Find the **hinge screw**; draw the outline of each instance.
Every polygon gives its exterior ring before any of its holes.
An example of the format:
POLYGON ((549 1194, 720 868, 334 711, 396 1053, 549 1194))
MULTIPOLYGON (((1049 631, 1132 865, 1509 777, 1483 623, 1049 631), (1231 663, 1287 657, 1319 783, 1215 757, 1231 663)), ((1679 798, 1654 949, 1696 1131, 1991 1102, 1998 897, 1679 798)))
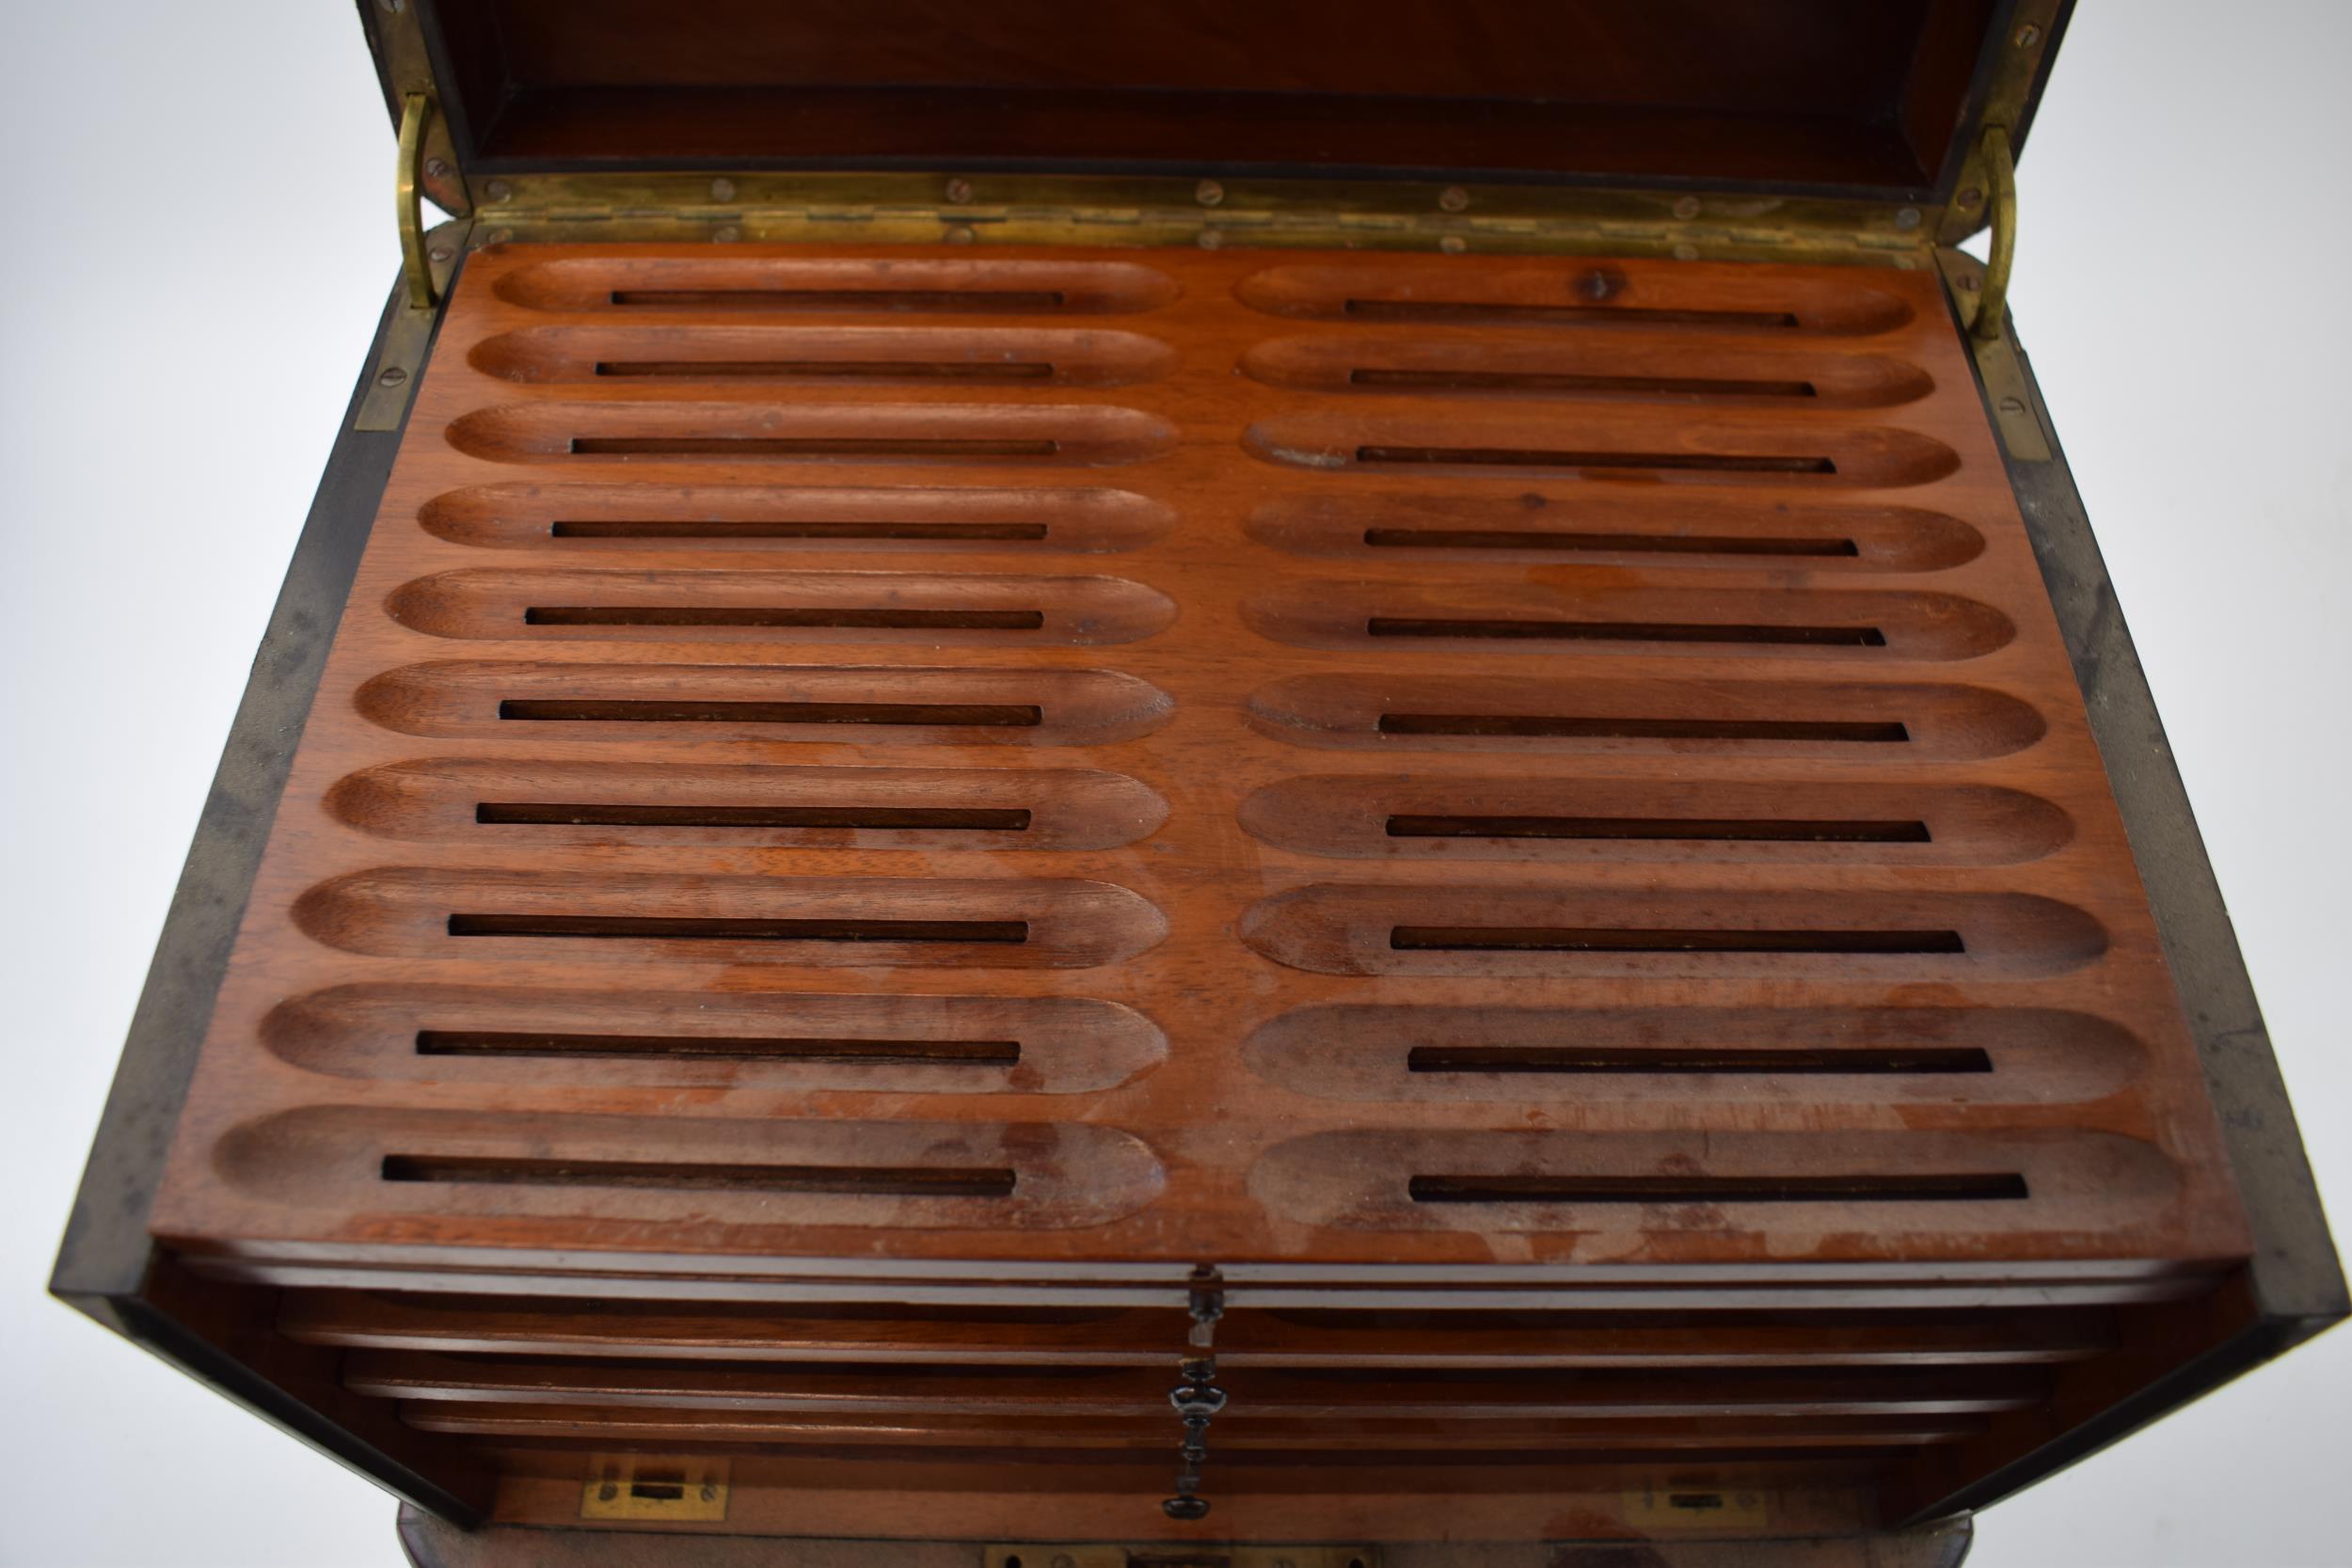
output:
POLYGON ((428 252, 429 257, 433 261, 445 263, 452 259, 453 252, 447 244, 434 245, 428 252))
POLYGON ((2022 400, 2014 396, 2005 396, 1998 401, 1997 407, 2001 413, 2012 415, 2019 415, 2026 412, 2026 405, 2022 400))
POLYGON ((1448 254, 1460 254, 1467 250, 1467 242, 1462 236, 1450 234, 1440 237, 1439 247, 1442 252, 1448 254))
POLYGON ((1204 230, 1198 235, 1198 244, 1200 248, 1208 250, 1215 250, 1221 247, 1223 241, 1221 233, 1214 230, 1204 230))
POLYGON ((1960 191, 1958 198, 1960 205, 1966 208, 1973 208, 1979 205, 1982 198, 1981 190, 1976 187, 1969 187, 1960 191))
POLYGON ((1701 203, 1696 197, 1685 196, 1675 202, 1672 209, 1674 216, 1678 219, 1689 220, 1697 217, 1701 210, 1701 203))
POLYGON ((2039 42, 2042 37, 2041 29, 2035 24, 2029 23, 2020 27, 2014 37, 2015 46, 2022 49, 2029 49, 2039 42))
POLYGON ((712 236, 715 243, 732 243, 741 240, 741 230, 737 226, 730 224, 722 226, 715 230, 712 236))
POLYGON ((1898 211, 1895 215, 1895 225, 1898 229, 1908 230, 1917 228, 1921 221, 1921 214, 1917 208, 1906 207, 1898 211))
POLYGON ((408 372, 404 369, 396 366, 385 369, 377 378, 380 385, 389 388, 398 387, 405 382, 408 372))
POLYGON ((1203 179, 1196 185, 1195 197, 1198 203, 1205 207, 1214 207, 1221 203, 1225 195, 1224 189, 1218 181, 1203 179))
POLYGON ((1470 196, 1465 188, 1456 185, 1444 188, 1438 198, 1441 210, 1451 213, 1463 212, 1470 204, 1470 196))
POLYGON ((493 179, 485 187, 485 194, 493 202, 502 202, 510 199, 512 193, 511 187, 505 181, 493 179))
POLYGON ((710 185, 710 195, 713 200, 723 202, 733 200, 737 193, 737 186, 731 179, 721 177, 713 180, 710 185))
POLYGON ((446 161, 437 158, 430 158, 425 162, 424 170, 428 176, 435 179, 446 179, 451 173, 451 167, 446 161))
POLYGON ((1689 244, 1677 244, 1671 248, 1674 259, 1686 261, 1698 260, 1699 252, 1696 246, 1689 244))
POLYGON ((974 230, 970 226, 959 225, 949 228, 945 236, 945 242, 950 245, 969 245, 975 242, 976 237, 974 230))
POLYGON ((952 203, 961 204, 969 201, 973 194, 973 187, 967 180, 957 178, 947 182, 945 191, 946 198, 952 203))

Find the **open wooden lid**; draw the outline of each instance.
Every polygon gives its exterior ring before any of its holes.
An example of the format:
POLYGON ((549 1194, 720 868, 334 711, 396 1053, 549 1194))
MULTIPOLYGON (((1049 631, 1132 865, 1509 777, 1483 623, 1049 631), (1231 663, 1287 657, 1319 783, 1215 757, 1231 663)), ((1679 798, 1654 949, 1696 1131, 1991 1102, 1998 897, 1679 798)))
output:
POLYGON ((415 8, 458 161, 470 176, 694 169, 925 170, 1222 174, 1692 186, 1932 201, 1951 196, 1977 126, 2002 122, 2020 138, 2069 8, 2008 0, 1457 0, 1405 6, 1353 0, 360 0, 376 31, 375 6, 415 8), (2031 69, 2003 57, 2030 36, 2031 69))

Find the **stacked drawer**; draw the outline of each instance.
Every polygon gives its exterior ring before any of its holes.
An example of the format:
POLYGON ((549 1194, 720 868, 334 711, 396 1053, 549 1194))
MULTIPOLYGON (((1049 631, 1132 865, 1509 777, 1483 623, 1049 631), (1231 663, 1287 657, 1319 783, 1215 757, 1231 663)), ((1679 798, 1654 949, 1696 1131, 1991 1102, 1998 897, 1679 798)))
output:
POLYGON ((1753 1531, 1743 1497, 1793 1530, 1917 1508, 2025 1445, 2245 1254, 2242 1223, 2150 919, 2029 547, 1935 282, 1918 272, 1549 259, 503 245, 468 259, 299 752, 176 1147, 156 1231, 197 1274, 278 1289, 278 1333, 340 1353, 343 1386, 509 1475, 520 1514, 623 1454, 723 1458, 803 1528, 836 1497, 917 1497, 891 1533, 985 1527, 1022 1496, 1092 1497, 1106 1529, 1190 1528, 1203 1488, 1257 1522, 1393 1513, 1391 1530, 1542 1529, 1559 1496, 1655 1499, 1753 1531))

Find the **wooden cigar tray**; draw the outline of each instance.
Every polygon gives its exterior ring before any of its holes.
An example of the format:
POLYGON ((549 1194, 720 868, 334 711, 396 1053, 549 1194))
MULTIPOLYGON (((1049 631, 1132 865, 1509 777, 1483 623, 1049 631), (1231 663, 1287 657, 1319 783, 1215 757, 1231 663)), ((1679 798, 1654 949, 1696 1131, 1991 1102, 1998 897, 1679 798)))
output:
POLYGON ((359 9, 396 126, 402 272, 298 552, 155 963, 56 1274, 56 1292, 396 1494, 420 1562, 587 1561, 614 1530, 690 1562, 974 1562, 989 1568, 1634 1562, 1956 1562, 1971 1513, 2313 1333, 2345 1311, 2344 1288, 2241 961, 2088 526, 2003 303, 2018 234, 2014 166, 2070 8, 2052 0, 1405 6, 764 6, 746 0, 368 0, 359 9))

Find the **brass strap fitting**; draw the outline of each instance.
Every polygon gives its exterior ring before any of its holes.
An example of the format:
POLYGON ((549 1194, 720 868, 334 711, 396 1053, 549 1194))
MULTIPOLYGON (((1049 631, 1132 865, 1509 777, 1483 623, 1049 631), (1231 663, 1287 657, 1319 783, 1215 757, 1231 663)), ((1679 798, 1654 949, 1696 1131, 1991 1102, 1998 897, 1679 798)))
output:
POLYGON ((2016 235, 2017 203, 2014 159, 2008 129, 1990 125, 1983 134, 1982 157, 1991 194, 1989 252, 1970 332, 1979 341, 1989 341, 2000 336, 2006 316, 2006 295, 2012 271, 2016 235))
POLYGON ((424 135, 432 102, 425 93, 410 93, 405 97, 398 143, 398 166, 396 171, 397 219, 407 303, 412 309, 429 310, 438 302, 425 249, 420 189, 424 135))

